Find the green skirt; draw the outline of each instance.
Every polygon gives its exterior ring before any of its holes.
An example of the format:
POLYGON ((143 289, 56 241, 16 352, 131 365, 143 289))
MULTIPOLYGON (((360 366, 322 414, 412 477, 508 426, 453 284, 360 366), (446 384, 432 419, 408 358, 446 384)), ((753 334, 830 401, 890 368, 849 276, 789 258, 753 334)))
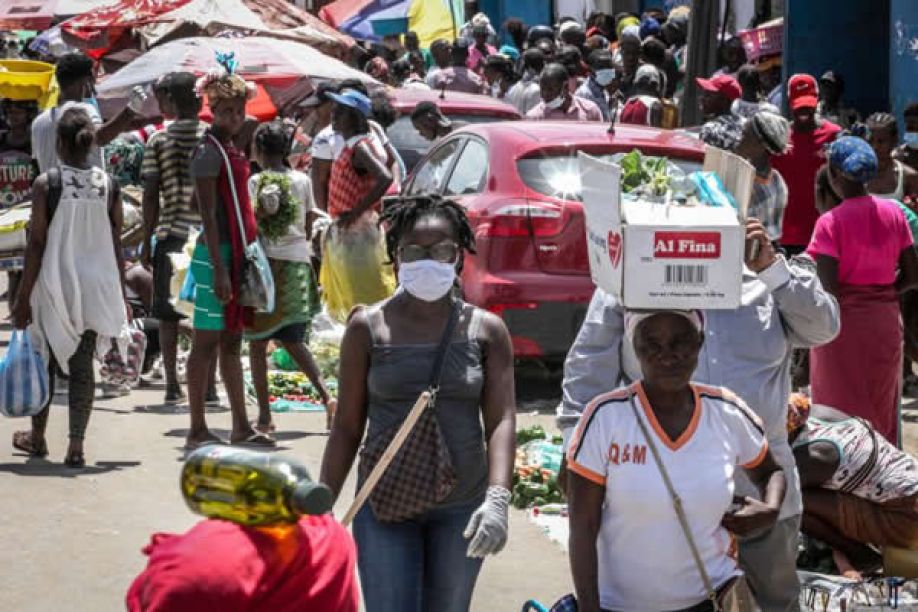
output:
POLYGON ((273 259, 269 261, 275 284, 275 309, 273 313, 256 313, 252 324, 247 329, 244 336, 246 340, 262 340, 275 339, 283 341, 299 341, 308 340, 308 332, 313 318, 320 308, 317 284, 311 265, 307 263, 273 259))

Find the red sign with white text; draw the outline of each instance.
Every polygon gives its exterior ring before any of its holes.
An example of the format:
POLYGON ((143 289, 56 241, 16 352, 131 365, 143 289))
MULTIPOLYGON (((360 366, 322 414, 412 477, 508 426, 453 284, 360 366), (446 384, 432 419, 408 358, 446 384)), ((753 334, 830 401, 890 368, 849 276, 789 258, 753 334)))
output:
POLYGON ((656 231, 654 235, 654 258, 659 259, 719 259, 721 254, 721 236, 719 232, 675 231, 656 231))

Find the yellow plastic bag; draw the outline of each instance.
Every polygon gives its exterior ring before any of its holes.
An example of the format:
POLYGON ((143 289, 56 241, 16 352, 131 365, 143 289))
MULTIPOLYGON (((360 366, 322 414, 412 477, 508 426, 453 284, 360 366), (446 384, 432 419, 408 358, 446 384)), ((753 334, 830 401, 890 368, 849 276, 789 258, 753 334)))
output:
POLYGON ((331 317, 344 323, 354 306, 372 304, 387 298, 395 291, 395 280, 391 265, 387 264, 382 231, 377 224, 376 213, 368 213, 346 230, 336 223, 327 230, 324 245, 320 281, 323 292, 323 301, 331 317))

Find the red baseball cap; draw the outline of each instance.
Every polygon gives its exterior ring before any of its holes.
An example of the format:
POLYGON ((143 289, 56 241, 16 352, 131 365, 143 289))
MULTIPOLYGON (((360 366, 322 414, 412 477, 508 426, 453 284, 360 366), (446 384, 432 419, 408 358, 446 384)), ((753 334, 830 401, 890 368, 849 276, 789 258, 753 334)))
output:
POLYGON ((792 111, 802 108, 816 108, 818 101, 818 87, 816 79, 812 76, 807 74, 796 74, 791 77, 788 82, 788 94, 789 106, 792 111))
POLYGON ((696 82, 701 89, 713 93, 719 93, 724 95, 732 101, 741 97, 742 93, 742 89, 738 82, 734 77, 727 75, 717 75, 710 79, 696 78, 696 82))

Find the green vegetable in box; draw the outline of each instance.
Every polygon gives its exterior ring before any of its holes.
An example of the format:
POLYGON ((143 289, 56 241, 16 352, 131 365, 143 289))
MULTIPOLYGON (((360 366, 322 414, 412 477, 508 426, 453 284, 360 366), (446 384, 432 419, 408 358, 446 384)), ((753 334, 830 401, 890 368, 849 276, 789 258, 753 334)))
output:
POLYGON ((536 425, 531 427, 518 430, 516 436, 516 442, 518 446, 525 444, 533 440, 543 440, 547 438, 547 435, 544 429, 541 425, 536 425))

